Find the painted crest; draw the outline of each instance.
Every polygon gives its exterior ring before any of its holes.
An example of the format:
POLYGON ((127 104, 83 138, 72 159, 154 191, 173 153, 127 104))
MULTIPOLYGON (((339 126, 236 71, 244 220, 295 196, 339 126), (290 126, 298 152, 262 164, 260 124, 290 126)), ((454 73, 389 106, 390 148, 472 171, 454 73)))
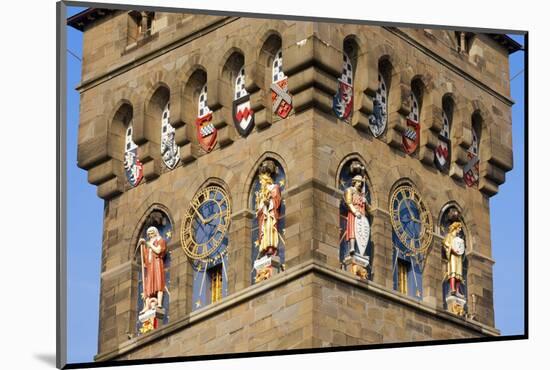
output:
POLYGON ((132 140, 132 122, 130 122, 126 131, 125 142, 124 167, 126 176, 128 181, 130 185, 134 187, 139 184, 143 177, 143 165, 139 160, 137 155, 137 151, 138 147, 132 140))
POLYGON ((212 113, 210 112, 202 117, 198 117, 195 123, 196 124, 198 140, 200 145, 206 152, 210 152, 216 144, 217 140, 217 130, 211 122, 212 117, 212 113))
POLYGON ((464 180, 466 184, 470 187, 474 186, 478 182, 479 178, 479 157, 472 152, 468 151, 467 155, 468 161, 464 167, 463 171, 464 175, 464 180))
POLYGON ((180 150, 175 141, 175 130, 173 126, 169 123, 170 117, 170 106, 169 101, 163 110, 162 114, 161 131, 161 153, 163 161, 167 167, 167 168, 171 169, 175 168, 179 161, 180 157, 180 150))
POLYGON ((286 118, 292 109, 292 98, 288 91, 288 79, 282 71, 282 50, 279 50, 276 55, 273 62, 272 71, 271 97, 272 103, 272 112, 276 114, 283 119, 286 118))
POLYGON ((367 217, 363 217, 357 218, 356 216, 355 221, 355 236, 356 244, 360 252, 361 256, 364 256, 366 251, 370 236, 370 225, 367 217))
POLYGON ((373 113, 369 117, 369 127, 374 137, 378 137, 384 133, 387 123, 387 89, 385 81, 382 75, 380 73, 378 74, 379 86, 375 98, 373 102, 373 113))
POLYGON ((463 175, 465 183, 470 187, 474 186, 478 182, 479 178, 479 155, 478 157, 479 149, 479 142, 477 134, 475 130, 472 130, 472 143, 470 148, 468 149, 467 154, 468 161, 463 169, 463 175))
POLYGON ((408 154, 414 153, 418 146, 420 134, 420 125, 417 123, 407 118, 407 127, 403 135, 403 145, 404 151, 408 154))
POLYGON ((441 171, 448 171, 450 162, 450 143, 449 139, 441 135, 439 137, 438 143, 435 150, 435 164, 437 168, 441 171))
POLYGON ((417 99, 413 92, 410 97, 411 100, 411 110, 409 115, 407 119, 407 126, 405 130, 402 135, 402 139, 404 151, 408 154, 414 153, 418 146, 420 137, 419 111, 419 107, 417 99))
POLYGON ((438 143, 435 150, 435 159, 434 159, 436 167, 441 171, 445 172, 449 170, 451 154, 450 131, 450 124, 447 113, 446 114, 445 109, 442 113, 443 125, 442 129, 439 134, 438 143))
POLYGON ((212 119, 212 113, 207 104, 207 87, 205 83, 199 95, 198 110, 198 116, 195 122, 198 141, 202 149, 208 153, 214 148, 217 142, 217 130, 211 121, 212 119))
POLYGON ((239 72, 235 81, 235 95, 234 97, 232 113, 235 126, 240 135, 247 136, 251 131, 254 125, 254 113, 250 105, 250 98, 248 93, 245 88, 245 76, 244 67, 242 67, 239 72))
POLYGON ((337 117, 349 123, 353 107, 353 68, 350 60, 347 54, 343 52, 343 57, 344 57, 342 74, 339 80, 338 90, 333 99, 333 110, 337 117))

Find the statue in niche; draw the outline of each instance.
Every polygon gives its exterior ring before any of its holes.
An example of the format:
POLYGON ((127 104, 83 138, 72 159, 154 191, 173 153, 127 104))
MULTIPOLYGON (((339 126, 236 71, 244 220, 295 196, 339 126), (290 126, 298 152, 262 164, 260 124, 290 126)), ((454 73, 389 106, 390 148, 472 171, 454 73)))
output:
POLYGON ((450 294, 456 296, 463 297, 460 287, 463 280, 463 261, 465 249, 465 240, 461 237, 462 223, 459 221, 452 222, 444 239, 443 246, 447 260, 447 267, 446 278, 449 282, 450 286, 450 294))
POLYGON ((346 240, 348 243, 348 254, 351 255, 358 253, 363 256, 365 254, 369 239, 370 233, 370 227, 368 219, 368 205, 366 197, 365 182, 365 177, 361 174, 357 174, 352 179, 352 185, 344 190, 344 201, 348 209, 346 232, 346 240))
POLYGON ((281 203, 281 191, 279 185, 273 183, 272 173, 276 170, 275 165, 272 161, 265 161, 260 168, 259 181, 260 179, 260 188, 256 195, 256 216, 258 221, 259 233, 258 239, 259 251, 258 258, 265 255, 272 256, 276 256, 279 240, 278 222, 281 203))
POLYGON ((144 306, 140 314, 152 309, 162 308, 163 295, 166 287, 165 280, 165 272, 163 260, 166 252, 166 242, 161 236, 157 228, 152 226, 147 229, 147 240, 141 238, 138 243, 141 253, 141 259, 143 283, 143 292, 144 306))
POLYGON ((368 278, 367 268, 369 265, 369 257, 367 254, 367 248, 370 237, 370 224, 368 219, 369 209, 366 193, 365 173, 365 169, 359 162, 355 161, 350 166, 350 173, 355 174, 351 180, 351 185, 344 190, 343 200, 346 206, 347 210, 345 237, 347 248, 344 254, 344 258, 343 263, 346 270, 349 268, 353 275, 357 276, 364 280, 368 278))

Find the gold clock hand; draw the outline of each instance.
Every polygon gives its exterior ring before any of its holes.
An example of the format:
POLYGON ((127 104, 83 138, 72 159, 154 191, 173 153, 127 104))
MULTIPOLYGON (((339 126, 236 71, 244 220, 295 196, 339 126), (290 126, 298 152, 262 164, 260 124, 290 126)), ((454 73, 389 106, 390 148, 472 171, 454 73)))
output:
POLYGON ((220 213, 216 213, 216 214, 212 216, 205 220, 204 221, 205 224, 209 223, 214 219, 220 215, 220 213))
POLYGON ((404 202, 406 206, 408 211, 411 218, 413 217, 413 214, 411 210, 407 201, 407 199, 405 199, 404 202))
POLYGON ((203 224, 205 224, 205 221, 202 216, 198 209, 197 209, 193 203, 191 203, 192 208, 193 208, 198 216, 198 217, 203 224))

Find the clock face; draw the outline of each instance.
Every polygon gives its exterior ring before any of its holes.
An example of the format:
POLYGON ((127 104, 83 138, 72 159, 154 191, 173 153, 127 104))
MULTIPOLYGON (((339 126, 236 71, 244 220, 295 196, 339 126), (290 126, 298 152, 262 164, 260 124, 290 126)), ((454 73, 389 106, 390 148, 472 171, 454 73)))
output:
POLYGON ((194 260, 203 261, 219 252, 221 248, 225 247, 226 243, 223 242, 229 228, 231 211, 229 199, 225 191, 220 186, 208 186, 197 193, 192 200, 190 205, 183 219, 181 231, 181 241, 183 249, 187 256, 194 260))
POLYGON ((432 240, 432 218, 422 199, 415 189, 410 186, 405 185, 397 188, 392 196, 390 203, 390 212, 392 225, 395 233, 405 248, 414 254, 423 253, 428 249, 432 240))

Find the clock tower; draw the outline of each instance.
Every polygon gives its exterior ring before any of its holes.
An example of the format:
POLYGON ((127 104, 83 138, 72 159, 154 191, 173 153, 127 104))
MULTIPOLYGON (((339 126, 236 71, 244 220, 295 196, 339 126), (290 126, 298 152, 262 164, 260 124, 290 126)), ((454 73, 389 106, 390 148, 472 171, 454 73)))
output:
POLYGON ((512 166, 511 107, 508 55, 522 48, 505 35, 369 25, 277 20, 246 17, 90 8, 68 19, 68 24, 84 33, 78 147, 78 162, 104 202, 98 361, 220 354, 499 336, 494 320, 492 247, 490 237, 489 198, 496 195, 512 166))

